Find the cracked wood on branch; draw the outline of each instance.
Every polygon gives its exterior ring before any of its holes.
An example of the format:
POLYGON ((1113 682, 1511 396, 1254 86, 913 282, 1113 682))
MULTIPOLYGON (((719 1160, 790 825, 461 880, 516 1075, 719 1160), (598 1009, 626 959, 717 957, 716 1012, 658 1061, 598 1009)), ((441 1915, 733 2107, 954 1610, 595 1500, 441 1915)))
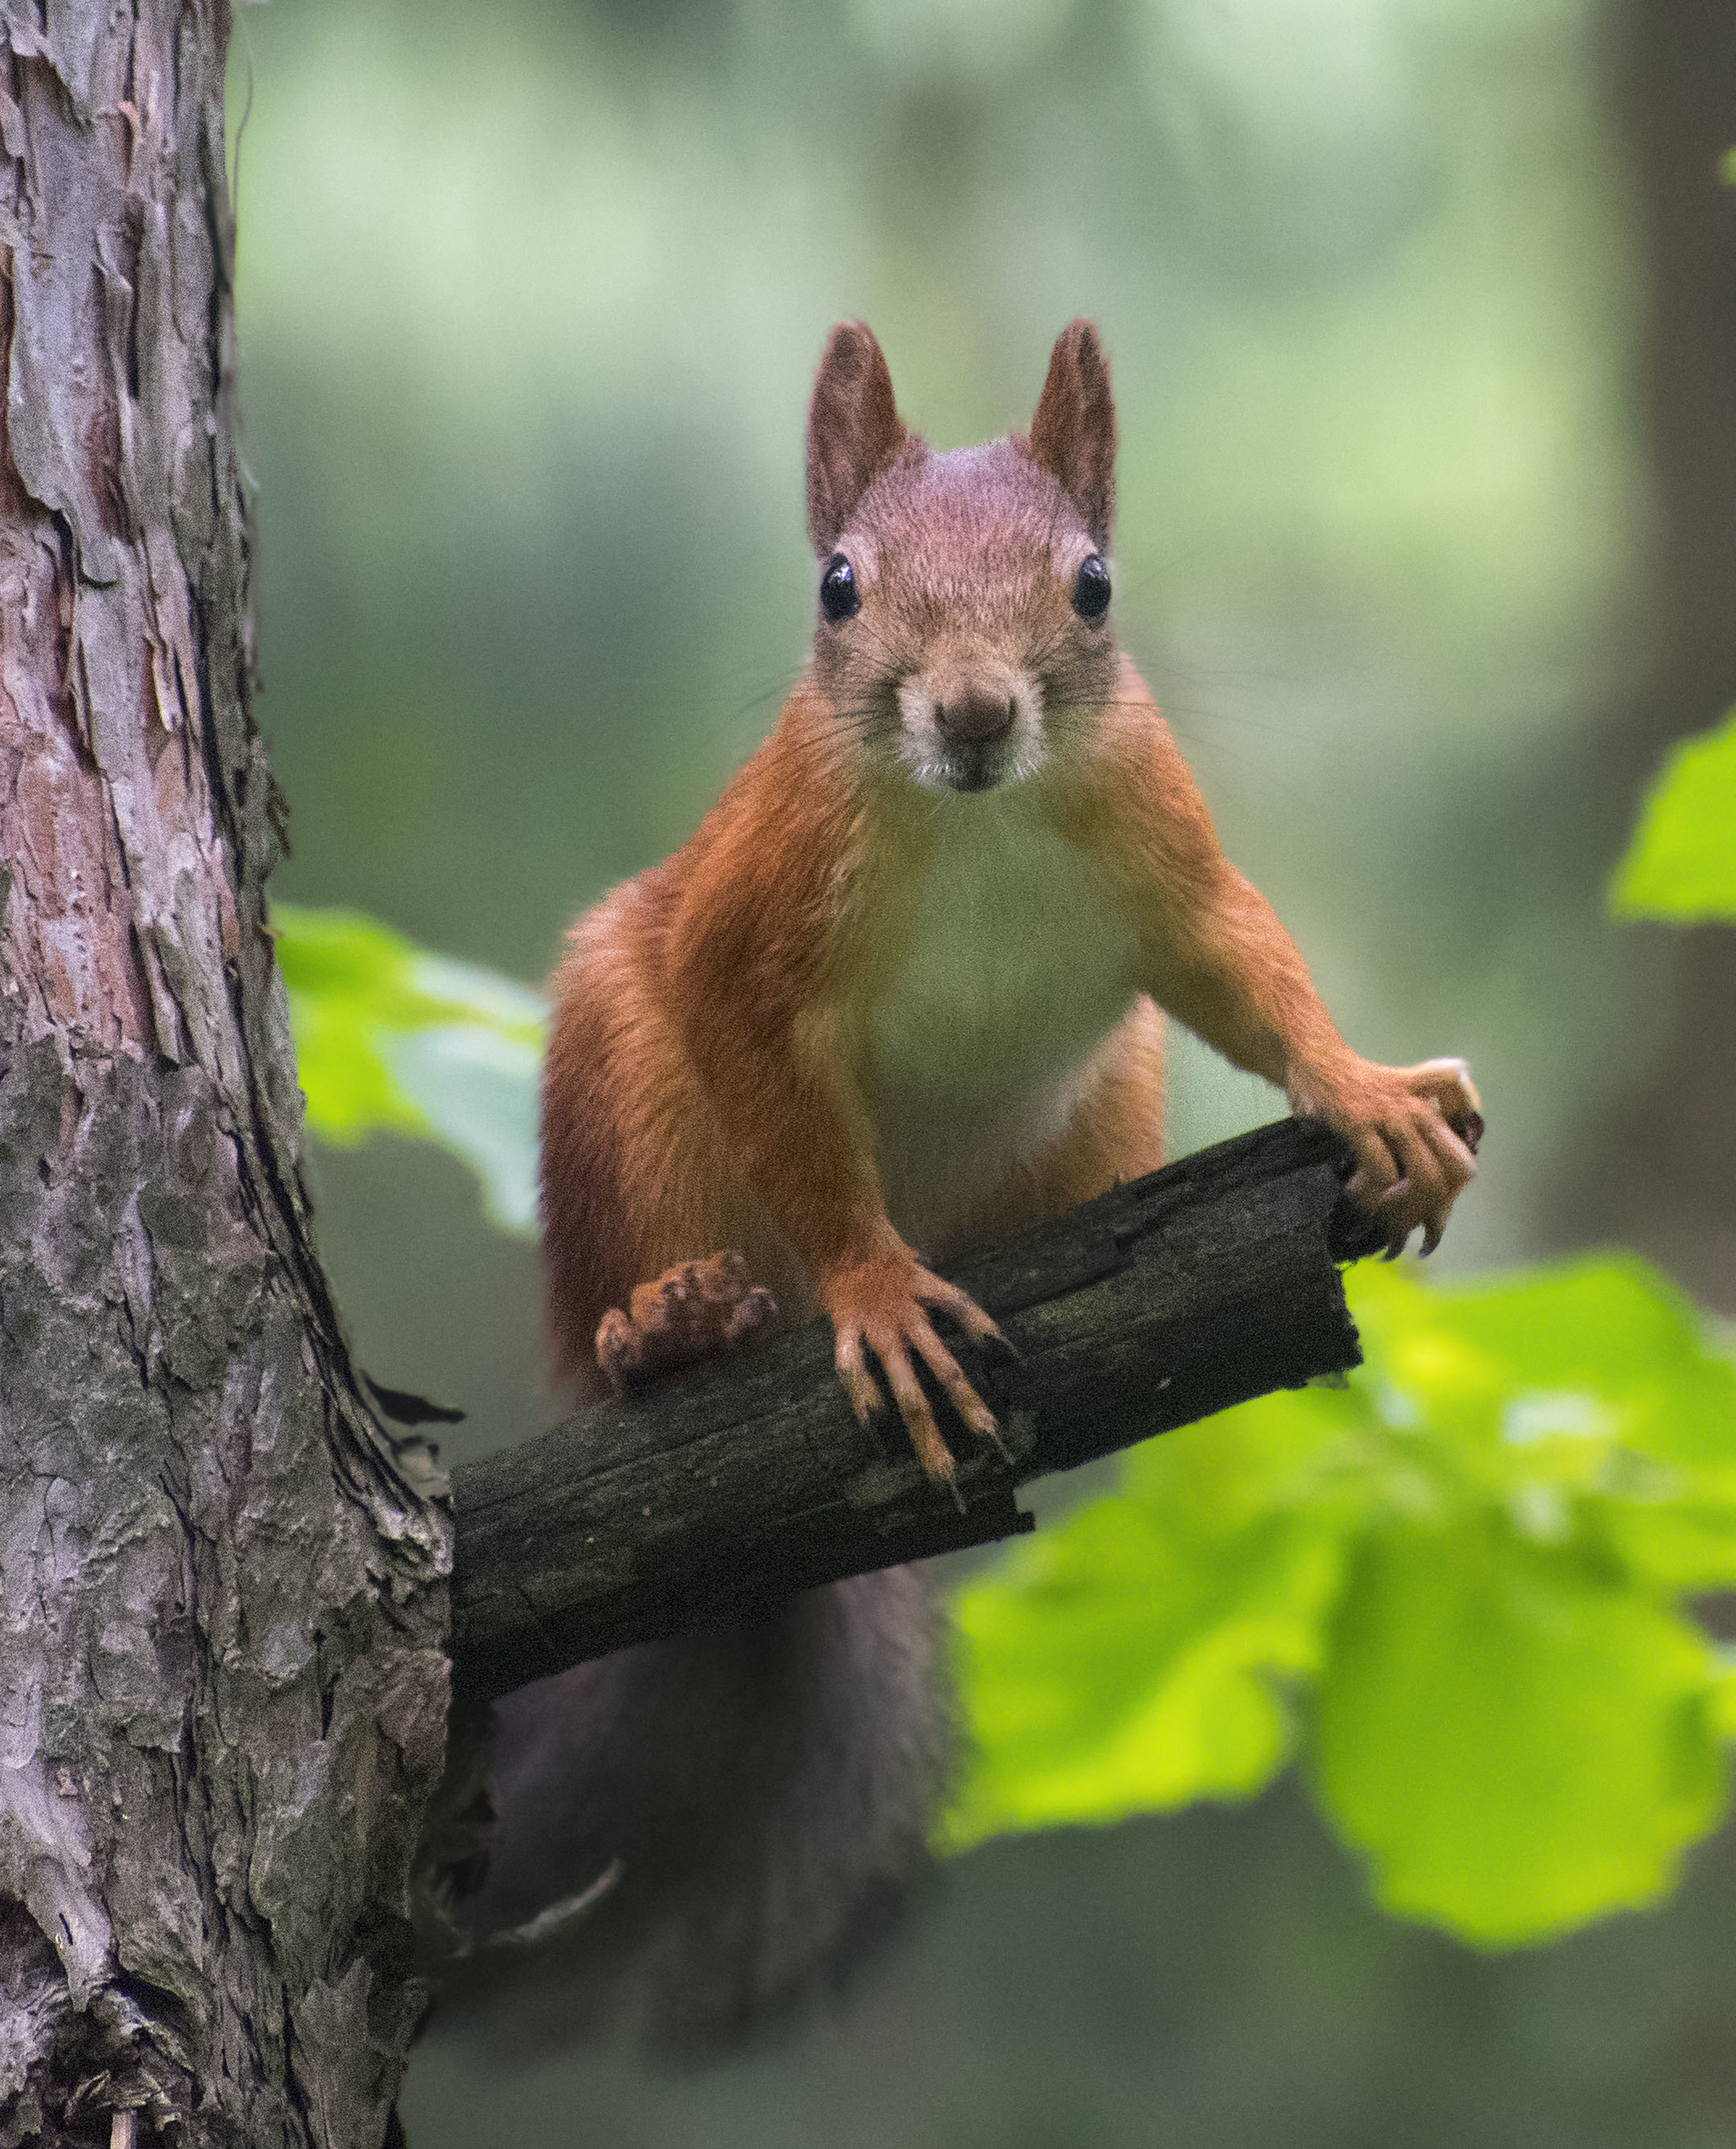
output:
POLYGON ((454 1684, 469 1696, 492 1696, 618 1647, 743 1612, 787 1591, 1012 1534, 1032 1525, 1015 1504, 1015 1489, 1261 1394, 1350 1368, 1360 1356, 1337 1262, 1368 1249, 1341 1209, 1341 1146, 1323 1127, 1289 1120, 1217 1145, 1057 1218, 1022 1239, 950 1270, 1018 1345, 1022 1363, 981 1373, 1012 1460, 963 1433, 941 1405, 957 1453, 963 1512, 919 1470, 895 1415, 866 1432, 854 1420, 832 1369, 830 1332, 822 1322, 671 1379, 627 1400, 589 1406, 547 1435, 453 1473, 457 1534, 453 1589, 454 1684))

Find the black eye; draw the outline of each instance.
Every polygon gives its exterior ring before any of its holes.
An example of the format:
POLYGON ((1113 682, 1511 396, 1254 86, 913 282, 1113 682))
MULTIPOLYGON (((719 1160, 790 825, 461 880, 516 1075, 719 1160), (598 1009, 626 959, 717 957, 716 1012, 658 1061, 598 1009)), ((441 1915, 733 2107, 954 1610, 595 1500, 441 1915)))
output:
POLYGON ((1111 582, 1106 565, 1100 555, 1093 553, 1082 562, 1077 571, 1071 600, 1074 610, 1082 618, 1092 621, 1100 618, 1109 607, 1111 593, 1111 582))
POLYGON ((860 608, 861 600, 852 565, 842 554, 834 554, 822 574, 820 593, 821 609, 826 620, 835 624, 854 615, 860 608))

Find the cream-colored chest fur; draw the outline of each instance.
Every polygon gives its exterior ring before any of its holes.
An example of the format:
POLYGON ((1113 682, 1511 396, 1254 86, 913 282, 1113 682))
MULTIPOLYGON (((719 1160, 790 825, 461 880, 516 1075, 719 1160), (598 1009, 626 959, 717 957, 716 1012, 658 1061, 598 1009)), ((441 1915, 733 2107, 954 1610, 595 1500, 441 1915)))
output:
POLYGON ((1126 1013, 1138 985, 1132 924, 1110 909, 1104 881, 1089 858, 1049 827, 1032 788, 940 800, 924 834, 879 889, 867 932, 878 941, 860 1069, 890 1212, 901 1228, 943 1232, 947 1216, 978 1200, 1021 1156, 1036 1152, 1062 1125, 1094 1049, 1126 1013))

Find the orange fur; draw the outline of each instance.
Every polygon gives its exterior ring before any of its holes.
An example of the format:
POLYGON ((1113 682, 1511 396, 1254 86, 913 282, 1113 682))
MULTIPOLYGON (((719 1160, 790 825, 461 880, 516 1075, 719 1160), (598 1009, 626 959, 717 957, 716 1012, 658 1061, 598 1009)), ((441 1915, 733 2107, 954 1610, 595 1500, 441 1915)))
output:
POLYGON ((1432 1243, 1466 1177, 1476 1097, 1458 1062, 1391 1071, 1360 1060, 1339 1040, 1293 944, 1261 897, 1222 859, 1204 803, 1148 692, 1098 619, 1074 601, 1081 568, 1107 540, 1115 430, 1106 363, 1090 326, 1076 322, 1058 342, 1031 437, 937 456, 898 420, 879 348, 860 325, 833 331, 810 413, 810 509, 816 554, 849 560, 860 610, 818 624, 814 659, 770 737, 679 853, 614 893, 574 927, 559 973, 543 1104, 542 1204, 551 1334, 566 1370, 592 1378, 598 1322, 659 1271, 732 1247, 787 1309, 825 1308, 837 1329, 838 1371, 859 1413, 880 1401, 876 1361, 928 1470, 947 1478, 952 1463, 913 1367, 922 1360, 973 1430, 992 1437, 994 1422, 929 1319, 941 1309, 980 1341, 993 1324, 912 1250, 941 1259, 1036 1222, 1161 1161, 1162 1005, 1228 1056, 1344 1129, 1360 1159, 1354 1183, 1398 1244, 1419 1223, 1432 1243))

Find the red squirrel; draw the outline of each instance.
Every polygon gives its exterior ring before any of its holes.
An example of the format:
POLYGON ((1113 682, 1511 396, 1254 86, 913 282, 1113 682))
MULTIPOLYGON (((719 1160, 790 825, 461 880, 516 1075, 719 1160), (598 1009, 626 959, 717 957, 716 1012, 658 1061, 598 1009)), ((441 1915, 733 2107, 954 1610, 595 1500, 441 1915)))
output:
MULTIPOLYGON (((926 1472, 945 1484, 955 1466, 916 1366, 949 1398, 969 1438, 995 1438, 995 1420, 933 1317, 992 1345, 995 1324, 931 1266, 1057 1213, 1162 1161, 1163 1009, 1345 1136, 1356 1159, 1349 1187, 1396 1253, 1419 1228, 1429 1251, 1472 1171, 1479 1100, 1459 1060, 1394 1070, 1361 1059, 1339 1038, 1293 944, 1263 898, 1222 857, 1202 799, 1147 688, 1115 642, 1109 561, 1116 426, 1107 363, 1094 326, 1077 320, 1059 337, 1028 435, 935 453, 900 420, 881 347, 860 323, 835 327, 821 360, 807 424, 807 526, 821 568, 812 658, 771 732, 680 851, 611 893, 574 927, 557 977, 542 1104, 542 1222, 550 1335, 563 1369, 587 1390, 732 1339, 768 1315, 826 1312, 849 1402, 865 1420, 890 1396, 926 1472)), ((737 1630, 625 1653, 504 1704, 493 1794, 500 1826, 484 1923, 507 1924, 609 1867, 622 1879, 594 1920, 651 1967, 666 2018, 723 2018, 783 1991, 920 1850, 948 1752, 935 1614, 911 1575, 894 1573, 840 1585, 737 1630)))
POLYGON ((1115 643, 1108 564, 1116 425, 1106 361, 1093 325, 1076 320, 1058 338, 1029 435, 938 454, 902 423, 880 346, 860 323, 834 329, 821 364, 808 421, 808 525, 822 570, 813 657, 773 731, 682 850, 615 891, 575 927, 559 974, 542 1106, 542 1218, 551 1337, 567 1370, 590 1378, 599 1350, 618 1367, 657 1356, 657 1326, 684 1325, 684 1275, 622 1315, 636 1285, 727 1248, 744 1254, 743 1281, 832 1319, 839 1377, 865 1419, 889 1389, 925 1469, 948 1480, 954 1465, 914 1368, 921 1361, 977 1436, 995 1422, 930 1317, 940 1310, 979 1342, 997 1334, 987 1316, 914 1251, 946 1261, 1156 1167, 1162 1154, 1162 1008, 1349 1138, 1358 1163, 1350 1187, 1398 1250, 1418 1226, 1431 1250, 1475 1163, 1465 1139, 1478 1101, 1460 1061, 1394 1070, 1360 1059, 1340 1040, 1292 942, 1262 897, 1223 859, 1201 797, 1147 688, 1115 643))

